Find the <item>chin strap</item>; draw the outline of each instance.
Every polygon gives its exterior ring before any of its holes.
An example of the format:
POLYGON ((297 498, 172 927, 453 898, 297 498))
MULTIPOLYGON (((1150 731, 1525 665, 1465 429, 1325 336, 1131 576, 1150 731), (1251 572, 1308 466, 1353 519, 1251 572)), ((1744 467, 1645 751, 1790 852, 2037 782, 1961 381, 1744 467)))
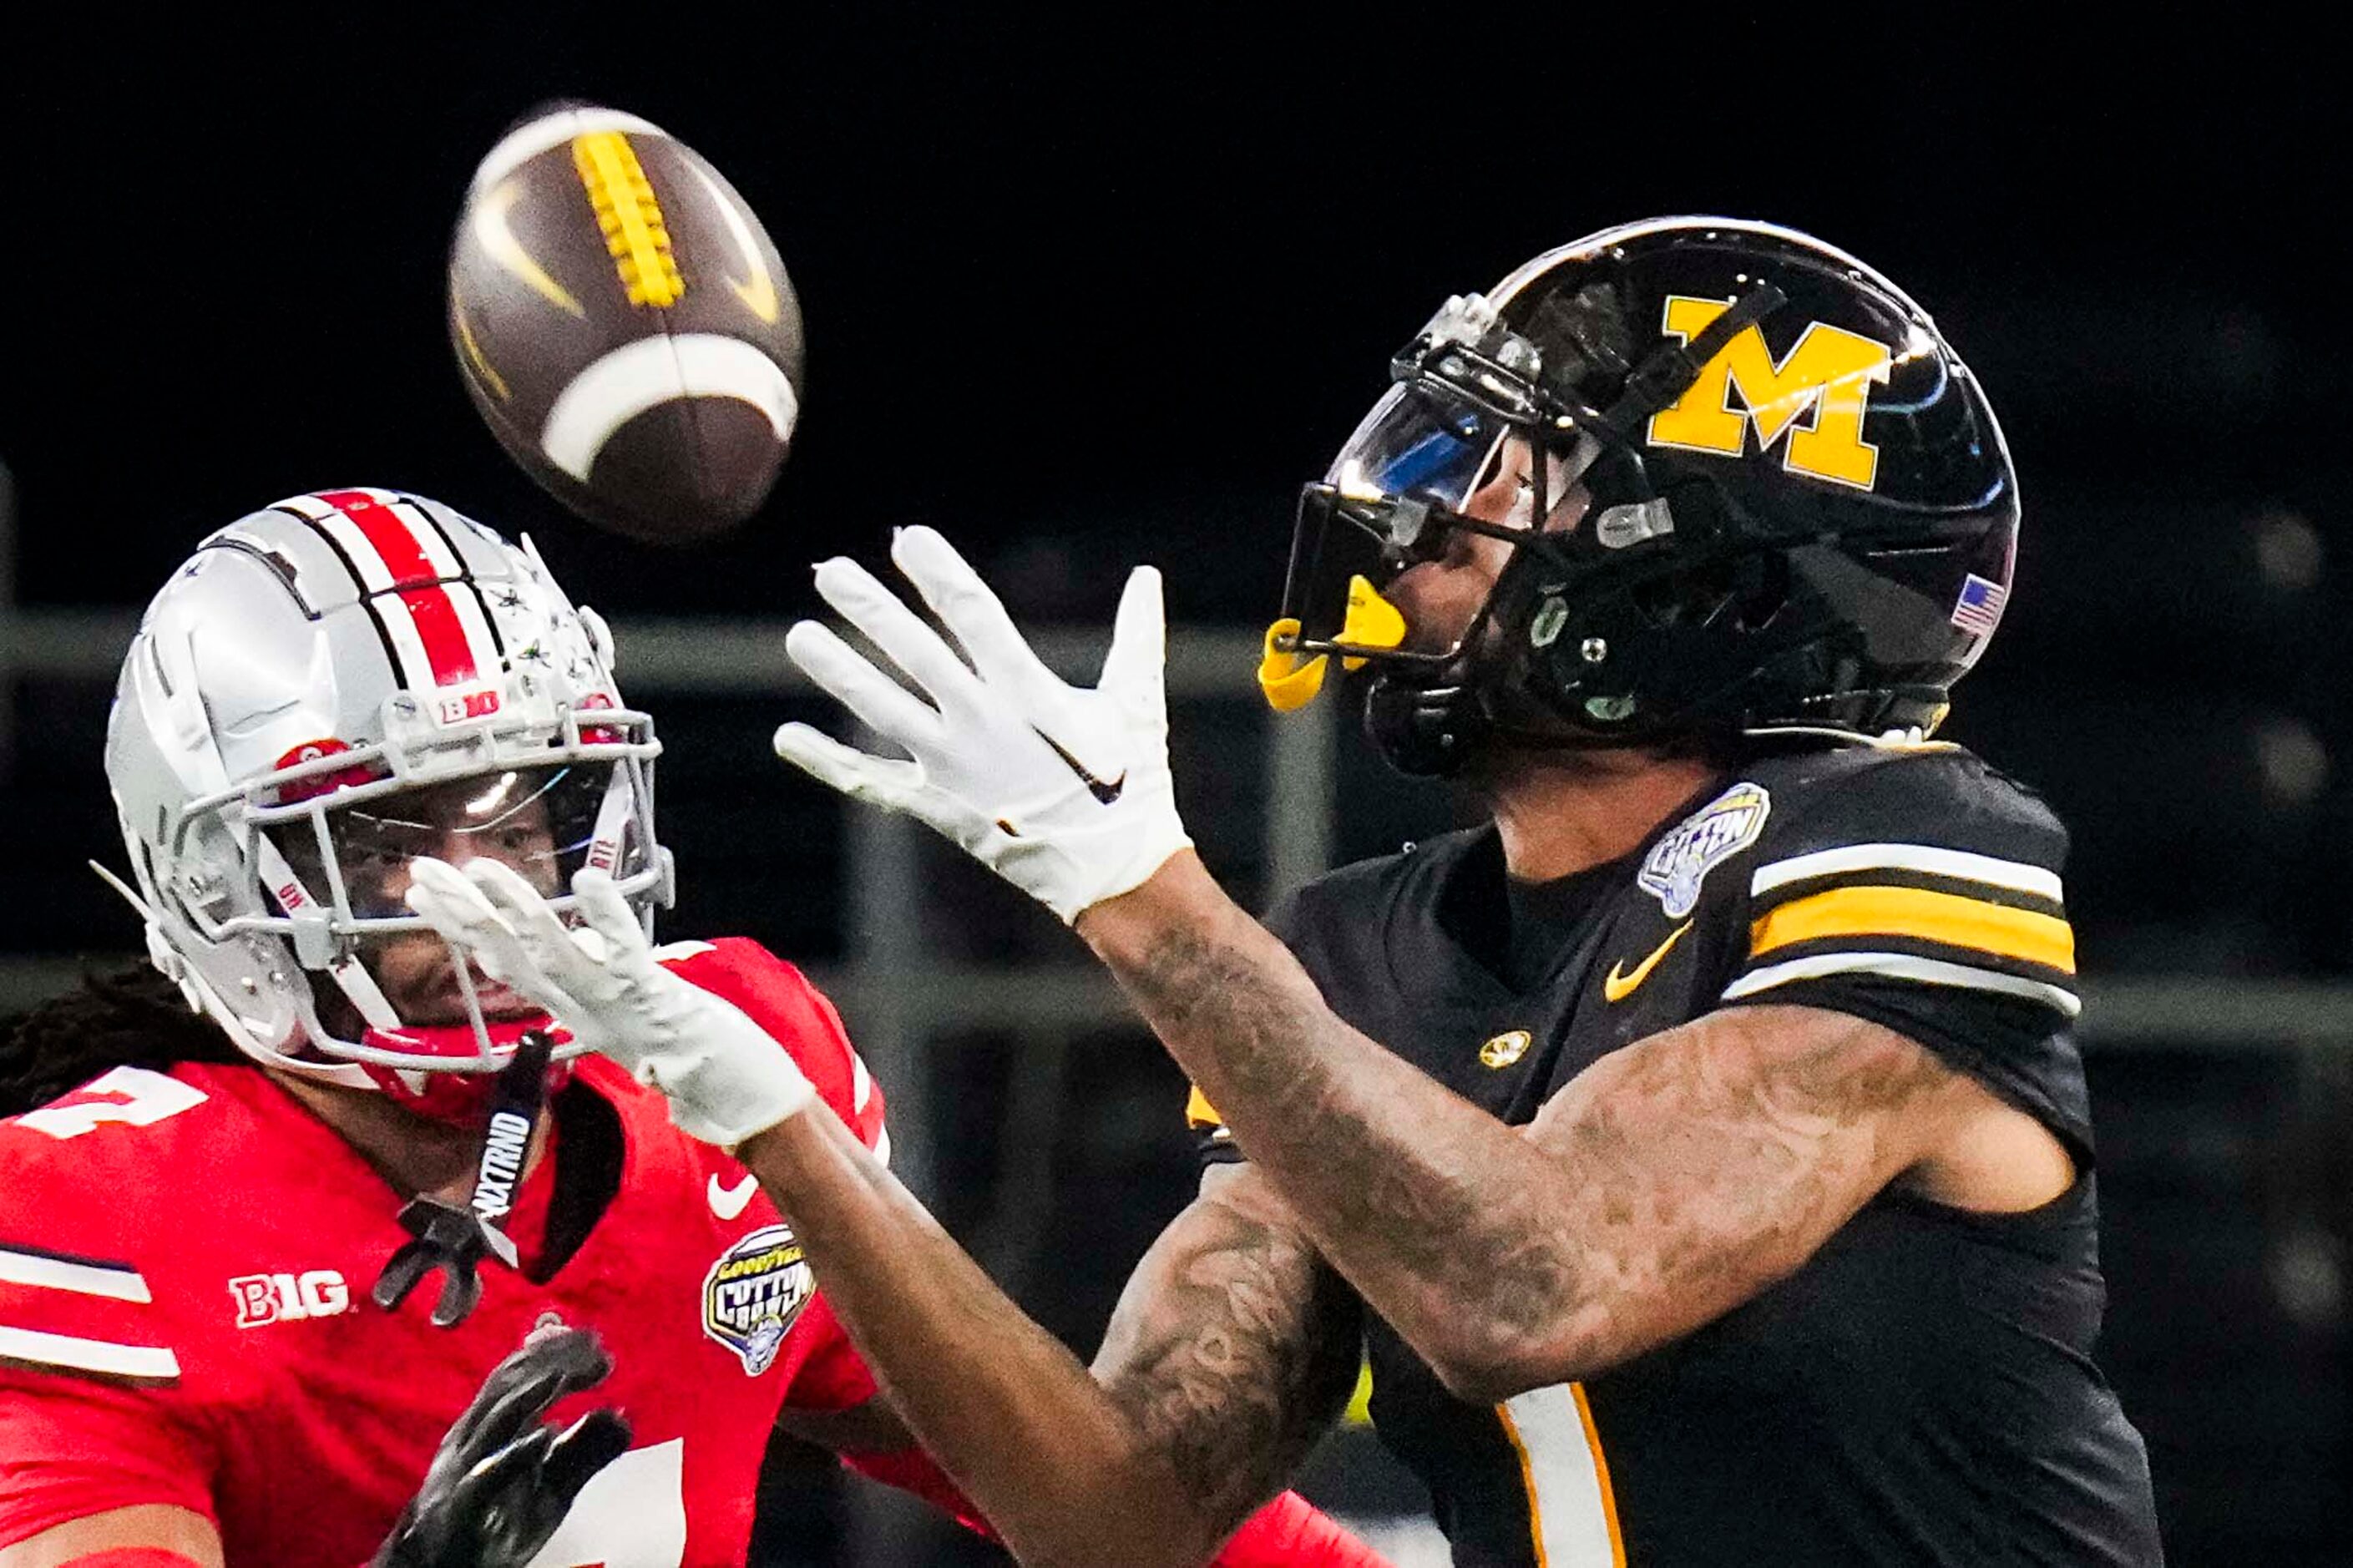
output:
POLYGON ((1693 387, 1707 366, 1740 332, 1788 301, 1785 294, 1770 282, 1760 281, 1736 299, 1698 334, 1685 342, 1663 343, 1643 359, 1628 375, 1620 395, 1601 416, 1599 424, 1620 445, 1630 442, 1637 427, 1674 404, 1693 387))
POLYGON ((370 1293, 377 1307, 395 1311, 429 1272, 441 1271, 445 1277, 430 1321, 448 1329, 463 1321, 479 1301, 482 1290, 477 1267, 487 1253, 512 1268, 520 1267, 517 1247, 498 1223, 509 1213, 527 1160, 530 1142, 548 1098, 548 1068, 554 1043, 545 1029, 533 1027, 523 1034, 512 1061, 496 1076, 470 1205, 462 1208, 427 1194, 412 1199, 398 1217, 413 1237, 390 1258, 370 1293))
MULTIPOLYGON (((435 1070, 427 1067, 397 1068, 373 1062, 356 1064, 367 1081, 414 1112, 448 1125, 470 1128, 479 1125, 496 1089, 496 1074, 435 1070)), ((568 1033, 543 1015, 522 1019, 486 1019, 479 1035, 472 1025, 409 1026, 393 1033, 371 1029, 362 1035, 361 1045, 424 1059, 438 1057, 472 1060, 483 1053, 512 1051, 533 1030, 547 1030, 559 1047, 570 1040, 568 1033)), ((550 1067, 548 1083, 551 1093, 569 1080, 570 1061, 550 1067)))

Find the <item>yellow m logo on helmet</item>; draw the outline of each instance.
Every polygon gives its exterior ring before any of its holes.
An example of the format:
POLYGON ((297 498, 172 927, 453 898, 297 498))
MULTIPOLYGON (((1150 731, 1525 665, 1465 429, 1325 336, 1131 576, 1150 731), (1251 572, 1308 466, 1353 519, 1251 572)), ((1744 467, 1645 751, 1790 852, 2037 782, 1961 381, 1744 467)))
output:
MULTIPOLYGON (((1652 445, 1740 456, 1749 423, 1755 423, 1760 451, 1788 437, 1782 461, 1786 469, 1869 490, 1874 487, 1878 449, 1862 439, 1862 428, 1871 385, 1887 382, 1893 357, 1889 345, 1820 321, 1811 323, 1788 354, 1777 364, 1757 326, 1750 325, 1735 335, 1679 400, 1649 420, 1648 441, 1652 445), (1744 411, 1736 411, 1729 399, 1736 389, 1744 411), (1810 412, 1810 425, 1795 427, 1810 412)), ((1688 342, 1704 331, 1732 301, 1672 295, 1667 298, 1662 330, 1688 342)))

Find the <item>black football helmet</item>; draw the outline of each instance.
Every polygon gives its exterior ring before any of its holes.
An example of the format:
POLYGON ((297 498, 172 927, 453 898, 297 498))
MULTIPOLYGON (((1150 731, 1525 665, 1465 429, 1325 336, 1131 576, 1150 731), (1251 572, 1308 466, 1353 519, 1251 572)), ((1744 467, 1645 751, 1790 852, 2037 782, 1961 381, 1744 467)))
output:
POLYGON ((2020 513, 2015 471, 1985 394, 1921 309, 1880 274, 1810 236, 1764 223, 1674 216, 1612 228, 1535 258, 1485 295, 1453 298, 1391 363, 1393 385, 1300 501, 1282 616, 1270 633, 1261 681, 1278 709, 1311 699, 1330 657, 1375 667, 1366 726, 1388 760, 1409 773, 1450 773, 1490 743, 1553 747, 1660 743, 1792 729, 1867 734, 1936 727, 1951 687, 1985 648, 2010 590, 2020 513), (1514 547, 1482 612, 1451 649, 1411 649, 1378 588, 1409 563, 1439 556, 1454 530, 1494 535, 1514 547), (1519 527, 1465 515, 1465 502, 1507 463, 1525 502, 1519 527), (1590 498, 1571 527, 1536 528, 1573 484, 1590 498))

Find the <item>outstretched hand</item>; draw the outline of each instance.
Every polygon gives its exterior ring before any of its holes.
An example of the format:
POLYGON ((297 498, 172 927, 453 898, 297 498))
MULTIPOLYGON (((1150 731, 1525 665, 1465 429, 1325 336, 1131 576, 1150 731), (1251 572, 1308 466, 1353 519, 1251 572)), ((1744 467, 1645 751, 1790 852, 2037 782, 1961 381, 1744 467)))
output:
POLYGON ((870 755, 798 722, 783 725, 774 736, 777 754, 837 791, 921 819, 1071 922, 1086 908, 1136 888, 1190 842, 1176 810, 1167 756, 1164 674, 1166 637, 1158 572, 1140 566, 1130 575, 1117 614, 1113 642, 1095 688, 1071 688, 1039 661, 991 589, 940 533, 913 526, 893 536, 892 560, 955 639, 955 647, 860 564, 839 557, 816 567, 818 594, 919 687, 929 701, 919 700, 821 623, 801 621, 788 632, 786 649, 799 667, 869 727, 909 753, 906 759, 870 755))
POLYGON ((613 1369, 610 1357, 592 1332, 556 1328, 536 1333, 496 1367, 438 1448, 417 1491, 369 1568, 524 1568, 553 1536, 580 1491, 595 1475, 628 1448, 632 1429, 618 1411, 593 1409, 560 1433, 544 1419, 559 1399, 600 1384, 613 1369))
POLYGON ((674 1122, 694 1138, 729 1148, 806 1109, 815 1091, 786 1048, 733 1004, 672 973, 659 962, 638 915, 605 871, 583 869, 574 877, 575 903, 585 928, 570 928, 525 878, 498 860, 477 858, 459 868, 430 857, 414 858, 406 902, 456 948, 472 954, 484 972, 546 1009, 580 1044, 614 1059, 670 1099, 674 1122))

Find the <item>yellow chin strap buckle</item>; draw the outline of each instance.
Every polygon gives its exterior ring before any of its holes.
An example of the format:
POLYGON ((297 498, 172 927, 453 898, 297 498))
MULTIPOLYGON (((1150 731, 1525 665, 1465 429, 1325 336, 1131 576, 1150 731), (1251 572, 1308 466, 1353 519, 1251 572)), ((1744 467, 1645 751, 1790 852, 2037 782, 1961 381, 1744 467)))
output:
MULTIPOLYGON (((1298 637, 1302 624, 1293 617, 1275 621, 1268 629, 1257 678, 1267 700, 1277 712, 1293 712, 1306 706, 1321 691, 1328 661, 1326 654, 1305 657, 1281 649, 1277 644, 1298 637)), ((1350 579, 1345 616, 1336 642, 1376 649, 1395 648, 1402 644, 1406 632, 1405 617, 1360 574, 1350 579)), ((1355 670, 1366 661, 1362 657, 1343 656, 1343 669, 1355 670)))

